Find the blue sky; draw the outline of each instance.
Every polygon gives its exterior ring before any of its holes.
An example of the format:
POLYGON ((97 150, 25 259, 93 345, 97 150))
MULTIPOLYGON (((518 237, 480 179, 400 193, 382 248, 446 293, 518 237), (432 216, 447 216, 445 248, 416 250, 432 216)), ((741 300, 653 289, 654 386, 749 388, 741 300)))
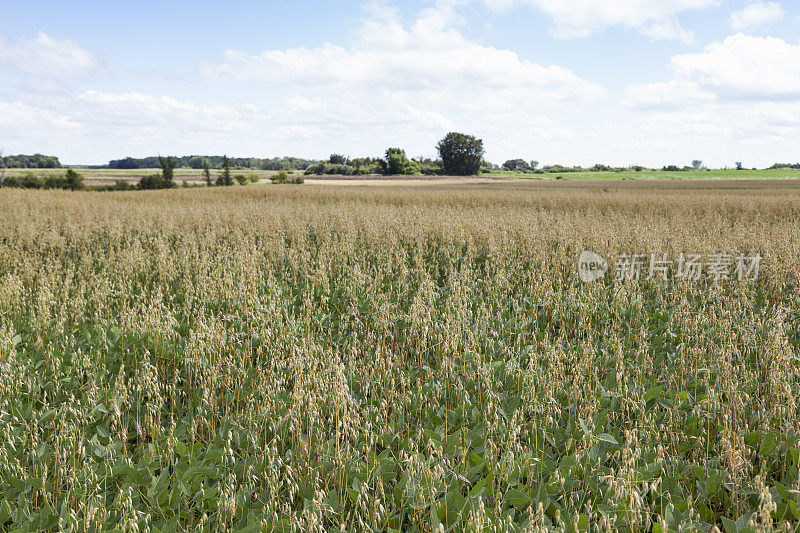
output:
POLYGON ((435 156, 435 142, 451 129, 484 138, 488 159, 499 164, 510 157, 564 164, 688 164, 693 158, 721 168, 742 160, 747 167, 800 159, 800 8, 796 2, 760 0, 484 0, 367 1, 179 2, 47 2, 2 0, 0 16, 0 148, 7 153, 48 153, 68 163, 100 163, 123 156, 206 153, 266 157, 286 155, 321 158, 333 152, 354 156, 379 155, 389 146, 404 147, 410 156, 435 156))

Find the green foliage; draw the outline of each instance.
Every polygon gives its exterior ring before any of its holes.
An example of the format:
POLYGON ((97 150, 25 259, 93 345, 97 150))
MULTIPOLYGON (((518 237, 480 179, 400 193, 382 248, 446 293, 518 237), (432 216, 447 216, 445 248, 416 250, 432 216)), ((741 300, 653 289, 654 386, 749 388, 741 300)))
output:
MULTIPOLYGON (((313 160, 293 157, 277 157, 271 159, 249 158, 231 158, 230 163, 233 168, 267 170, 292 169, 303 170, 313 163, 313 160)), ((198 169, 203 168, 203 162, 207 161, 211 168, 222 169, 225 156, 208 156, 194 155, 190 156, 172 157, 176 162, 176 168, 189 168, 198 169)), ((117 160, 112 160, 106 165, 96 168, 125 169, 144 169, 159 168, 157 156, 142 158, 134 158, 128 157, 117 160)))
POLYGON ((450 132, 438 143, 437 148, 442 161, 445 173, 450 175, 465 176, 478 174, 480 170, 484 152, 483 145, 483 141, 473 136, 455 132, 450 132))
POLYGON ((213 185, 210 172, 210 166, 208 160, 204 158, 201 163, 203 174, 203 179, 205 183, 209 187, 213 185))
POLYGON ((156 174, 151 174, 153 175, 144 176, 140 179, 136 187, 137 189, 142 190, 153 190, 162 189, 166 188, 162 175, 156 174))
POLYGON ((229 186, 233 185, 233 179, 231 176, 231 164, 230 160, 227 156, 223 156, 222 165, 222 172, 218 177, 216 181, 216 186, 229 186))
POLYGON ((162 179, 164 188, 170 188, 174 186, 174 170, 176 162, 173 158, 169 157, 165 158, 161 156, 158 156, 158 162, 160 167, 162 171, 162 179))
POLYGON ((274 184, 282 184, 287 183, 288 179, 288 174, 285 170, 281 170, 270 177, 270 181, 274 184))
POLYGON ((326 166, 325 162, 318 162, 309 166, 305 171, 305 175, 321 175, 325 174, 326 166))
POLYGON ((32 169, 53 168, 61 168, 62 166, 57 157, 53 156, 48 156, 40 154, 28 155, 9 155, 3 157, 3 165, 7 168, 28 168, 32 169))
POLYGON ((515 159, 511 160, 508 160, 502 164, 503 169, 514 172, 526 172, 532 169, 530 166, 525 160, 521 159, 515 159))
POLYGON ((419 165, 409 160, 406 156, 405 150, 398 148, 387 148, 385 156, 385 160, 383 165, 384 169, 384 174, 389 175, 412 175, 419 174, 420 170, 419 165))
POLYGON ((305 182, 302 177, 298 176, 291 178, 285 170, 281 170, 275 174, 270 177, 270 181, 274 184, 301 184, 305 182))
POLYGON ((74 170, 70 168, 71 169, 67 169, 64 180, 64 188, 72 190, 80 190, 84 189, 83 176, 78 173, 74 170))
POLYGON ((238 174, 234 176, 235 181, 241 186, 245 185, 249 183, 249 180, 247 176, 243 174, 238 174))
POLYGON ((17 184, 18 188, 31 189, 40 189, 43 185, 43 181, 32 172, 27 172, 18 178, 17 184))
POLYGON ((341 164, 328 164, 324 166, 324 173, 331 175, 351 175, 351 170, 347 165, 341 164))
POLYGON ((345 156, 338 154, 332 154, 329 158, 328 162, 333 165, 347 165, 347 159, 345 156))
POLYGON ((248 179, 249 182, 255 184, 260 182, 261 178, 258 173, 253 172, 249 174, 248 179))
POLYGON ((136 187, 132 185, 126 180, 116 180, 111 190, 118 191, 123 191, 134 190, 136 187))

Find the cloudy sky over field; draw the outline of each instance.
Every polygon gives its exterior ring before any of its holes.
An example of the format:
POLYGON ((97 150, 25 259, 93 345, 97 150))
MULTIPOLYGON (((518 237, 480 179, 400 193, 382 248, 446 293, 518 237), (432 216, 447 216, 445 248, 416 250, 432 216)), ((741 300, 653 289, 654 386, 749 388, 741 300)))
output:
POLYGON ((459 0, 386 2, 304 1, 241 2, 118 2, 3 0, 0 11, 0 147, 8 153, 48 153, 68 163, 102 163, 115 157, 197 153, 268 157, 286 155, 318 158, 336 152, 352 156, 379 155, 389 146, 403 146, 410 156, 435 156, 435 142, 451 129, 483 137, 488 159, 498 164, 513 157, 565 164, 687 164, 694 158, 719 167, 742 161, 749 167, 800 159, 800 6, 793 0, 459 0))

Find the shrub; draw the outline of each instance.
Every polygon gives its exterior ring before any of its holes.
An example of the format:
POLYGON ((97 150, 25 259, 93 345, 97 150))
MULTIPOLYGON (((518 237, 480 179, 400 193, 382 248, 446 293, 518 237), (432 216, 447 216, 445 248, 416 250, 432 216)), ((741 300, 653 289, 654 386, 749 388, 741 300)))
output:
POLYGON ((260 176, 256 173, 250 173, 249 177, 248 178, 250 182, 251 183, 255 183, 253 184, 260 182, 260 176))
POLYGON ((326 170, 326 162, 318 162, 309 166, 305 171, 305 175, 323 175, 326 170))
POLYGON ((64 180, 64 188, 71 190, 80 190, 84 188, 83 177, 71 168, 67 169, 64 180))
POLYGON ((147 176, 143 176, 139 181, 137 185, 137 189, 142 190, 151 190, 162 189, 164 188, 164 184, 162 176, 158 174, 155 174, 147 176))
POLYGON ((117 179, 111 189, 111 190, 118 191, 125 191, 132 190, 136 188, 125 180, 121 180, 117 179))
POLYGON ((304 179, 302 177, 298 176, 290 178, 285 170, 282 170, 270 177, 270 181, 274 184, 300 184, 304 183, 304 179))
POLYGON ((324 167, 324 174, 335 175, 350 175, 351 173, 350 168, 343 164, 329 164, 324 167))
POLYGON ((246 185, 249 181, 248 177, 242 174, 237 174, 234 178, 239 185, 246 185))
POLYGON ((61 189, 65 188, 65 180, 58 176, 53 175, 49 175, 43 178, 42 188, 47 189, 61 189))
POLYGON ((35 175, 31 172, 27 172, 19 178, 19 183, 18 187, 22 188, 31 189, 37 189, 42 188, 43 184, 42 180, 35 175))
POLYGON ((280 170, 275 174, 270 177, 270 181, 274 184, 282 184, 287 183, 288 177, 288 173, 284 170, 280 170))

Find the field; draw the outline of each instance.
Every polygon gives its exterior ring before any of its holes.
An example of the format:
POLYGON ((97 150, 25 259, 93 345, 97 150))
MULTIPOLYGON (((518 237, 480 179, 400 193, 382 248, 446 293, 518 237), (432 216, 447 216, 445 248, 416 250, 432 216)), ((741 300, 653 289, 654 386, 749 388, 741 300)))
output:
MULTIPOLYGON (((800 180, 800 170, 789 169, 771 170, 746 170, 731 170, 694 171, 684 172, 647 171, 637 172, 573 172, 540 174, 500 171, 481 175, 480 180, 497 179, 523 179, 537 181, 566 180, 646 181, 659 180, 669 181, 746 180, 800 180)), ((137 183, 141 177, 160 173, 161 169, 120 170, 114 169, 82 169, 77 169, 85 179, 85 183, 88 187, 109 186, 120 180, 133 184, 137 183)), ((420 176, 397 177, 391 176, 347 176, 328 175, 324 176, 306 176, 308 182, 336 182, 341 184, 345 182, 376 181, 390 182, 398 180, 442 181, 463 180, 463 178, 420 176)), ((183 168, 175 169, 175 181, 179 186, 184 180, 191 185, 203 184, 202 171, 183 168)), ((65 169, 8 169, 8 175, 18 176, 31 172, 41 177, 54 174, 62 177, 65 169)), ((268 178, 276 172, 246 169, 232 169, 232 175, 241 174, 247 176, 257 174, 264 184, 268 178)), ((212 180, 219 174, 220 170, 211 170, 212 180)), ((302 175, 303 171, 292 171, 291 175, 302 175)))
POLYGON ((445 181, 301 186, 260 186, 112 193, 0 190, 0 524, 0 530, 239 531, 797 531, 800 514, 800 187, 797 181, 445 181), (762 256, 760 275, 742 279, 652 279, 614 280, 617 254, 718 254, 762 256), (578 255, 587 249, 610 260, 611 273, 590 285, 578 277, 578 255))

